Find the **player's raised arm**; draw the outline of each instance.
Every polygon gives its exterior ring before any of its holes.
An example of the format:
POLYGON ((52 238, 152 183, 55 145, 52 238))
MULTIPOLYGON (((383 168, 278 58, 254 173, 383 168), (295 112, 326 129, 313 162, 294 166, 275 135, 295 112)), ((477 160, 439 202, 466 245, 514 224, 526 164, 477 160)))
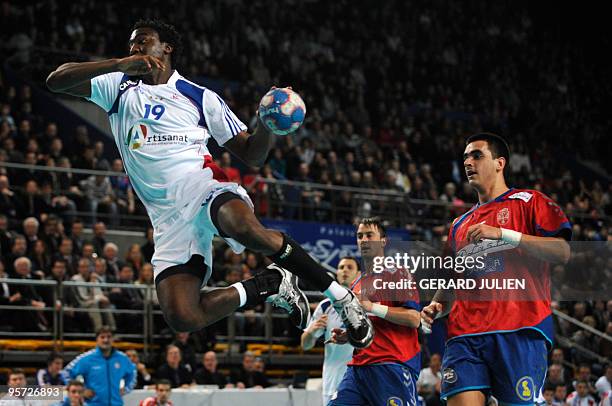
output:
POLYGON ((160 59, 150 55, 133 55, 125 58, 101 60, 103 61, 75 63, 77 62, 66 63, 60 66, 48 76, 46 83, 49 89, 54 92, 68 94, 80 97, 91 97, 91 79, 104 74, 114 72, 122 72, 129 75, 144 75, 151 72, 155 69, 163 71, 165 68, 163 63, 160 59))
POLYGON ((258 116, 256 129, 250 134, 246 132, 241 132, 223 145, 234 155, 250 166, 259 167, 264 164, 269 152, 274 145, 275 141, 275 137, 273 133, 265 127, 258 116))

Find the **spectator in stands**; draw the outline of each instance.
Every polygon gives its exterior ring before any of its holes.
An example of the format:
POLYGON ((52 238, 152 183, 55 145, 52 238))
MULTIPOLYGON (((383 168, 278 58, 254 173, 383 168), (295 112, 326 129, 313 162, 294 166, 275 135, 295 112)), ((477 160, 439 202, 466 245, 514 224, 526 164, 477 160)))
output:
POLYGON ((435 353, 430 356, 429 367, 421 369, 417 383, 418 394, 422 396, 426 401, 428 406, 433 405, 441 405, 439 398, 442 378, 441 367, 441 358, 439 354, 435 353))
MULTIPOLYGON (((118 309, 143 310, 143 301, 137 289, 128 286, 134 286, 134 272, 130 266, 126 264, 121 268, 117 282, 118 283, 126 285, 126 287, 120 287, 112 288, 109 297, 113 305, 118 309)), ((142 316, 138 314, 119 314, 117 318, 119 327, 121 331, 136 332, 142 331, 142 316)))
POLYGON ((46 386, 50 385, 57 386, 65 386, 67 382, 66 376, 62 374, 63 370, 64 363, 63 359, 59 354, 52 352, 49 356, 47 360, 47 369, 40 369, 37 373, 37 385, 42 386, 46 386))
POLYGON ((146 398, 139 403, 139 406, 173 406, 172 402, 169 398, 171 394, 172 387, 171 382, 165 379, 161 379, 156 382, 155 386, 155 390, 156 394, 155 397, 150 397, 146 398))
POLYGON ((546 380, 546 381, 552 385, 566 385, 570 382, 565 382, 563 376, 561 367, 557 364, 551 364, 548 369, 546 380))
POLYGON ((9 178, 5 175, 0 175, 0 212, 5 214, 12 219, 17 219, 18 214, 17 209, 18 204, 17 201, 17 196, 13 190, 11 190, 10 185, 9 178))
POLYGON ((104 245, 103 252, 103 257, 106 261, 108 270, 107 271, 108 274, 118 278, 120 269, 123 267, 123 263, 119 260, 118 255, 119 250, 117 245, 111 242, 109 242, 104 245))
POLYGON ((595 398, 590 394, 589 382, 582 380, 577 380, 574 386, 576 390, 569 394, 566 400, 569 405, 584 406, 595 406, 596 404, 595 398))
POLYGON ((600 377, 595 383, 595 387, 598 393, 598 396, 601 398, 604 393, 612 390, 612 364, 607 364, 605 370, 605 374, 600 377))
POLYGON ((130 392, 135 386, 137 377, 136 367, 123 352, 113 348, 113 336, 112 329, 108 326, 104 326, 96 332, 96 348, 77 356, 66 368, 66 372, 71 379, 75 379, 81 375, 86 389, 84 394, 89 405, 100 405, 123 406, 122 396, 130 392), (124 380, 124 387, 120 386, 120 380, 124 380))
MULTIPOLYGON (((80 186, 86 199, 86 209, 90 213, 92 225, 96 222, 99 207, 102 208, 107 215, 111 224, 118 225, 118 207, 116 201, 115 195, 108 176, 102 175, 92 175, 80 183, 80 186)), ((103 166, 96 166, 96 170, 106 171, 110 168, 103 166)))
MULTIPOLYGON (((48 327, 48 322, 42 310, 46 306, 36 289, 33 285, 12 285, 11 296, 18 292, 21 298, 11 303, 14 305, 21 306, 31 306, 40 310, 15 310, 13 313, 14 320, 19 320, 20 325, 27 331, 47 331, 48 327)), ((26 257, 21 257, 14 260, 15 276, 18 279, 32 280, 31 267, 31 261, 26 257)))
POLYGON ((193 375, 191 370, 186 365, 181 362, 181 354, 180 349, 176 346, 171 344, 166 347, 166 362, 157 369, 156 375, 156 379, 166 379, 170 381, 173 388, 180 387, 188 387, 192 385, 193 381, 193 375))
POLYGON ((140 361, 138 352, 134 349, 126 351, 126 354, 130 359, 135 366, 136 364, 137 376, 137 381, 135 389, 142 389, 152 384, 152 378, 150 374, 147 369, 146 365, 140 361))
POLYGON ((221 154, 220 166, 228 177, 228 181, 232 182, 241 183, 241 175, 239 170, 231 165, 231 156, 229 152, 226 151, 221 154))
MULTIPOLYGON (((24 388, 27 384, 26 376, 24 370, 20 368, 14 368, 8 373, 8 377, 7 384, 9 388, 24 388)), ((2 405, 10 406, 25 405, 28 403, 23 399, 25 396, 25 390, 16 398, 23 398, 19 400, 2 401, 2 405)))
POLYGON ((557 365, 561 368, 563 381, 565 385, 569 385, 572 380, 572 372, 569 368, 565 368, 564 361, 565 356, 562 348, 557 347, 552 350, 551 357, 551 365, 557 365))
POLYGON ((141 247, 141 249, 145 262, 151 262, 152 257, 154 253, 153 229, 151 226, 147 226, 146 232, 145 235, 146 239, 146 243, 141 247))
POLYGON ((558 404, 555 405, 554 398, 554 386, 549 384, 547 384, 543 387, 542 391, 542 395, 545 403, 541 406, 558 406, 558 404))
MULTIPOLYGON (((77 255, 81 254, 83 246, 85 242, 85 238, 83 236, 83 232, 84 226, 83 221, 77 218, 73 222, 71 226, 71 230, 70 237, 73 242, 73 250, 77 255)), ((99 256, 102 253, 101 246, 99 252, 96 246, 96 251, 99 256)))
MULTIPOLYGON (((0 305, 10 305, 21 300, 21 292, 12 292, 9 284, 2 280, 8 278, 8 274, 6 274, 3 262, 0 260, 0 305)), ((2 311, 0 314, 0 329, 3 331, 12 331, 16 324, 12 312, 6 311, 2 311)))
MULTIPOLYGON (((43 222, 43 232, 41 238, 45 240, 47 246, 50 252, 56 252, 59 248, 63 238, 64 238, 63 226, 63 222, 60 218, 53 214, 49 214, 43 222)), ((75 266, 74 271, 76 268, 76 263, 75 266)), ((71 266, 70 262, 68 265, 71 266)))
POLYGON ((23 193, 19 195, 17 202, 17 209, 19 218, 24 218, 30 216, 38 218, 41 218, 41 215, 50 213, 51 209, 44 201, 41 197, 39 187, 35 180, 30 180, 25 183, 25 187, 23 193))
POLYGON ((34 217, 27 217, 23 222, 23 234, 26 240, 27 250, 29 256, 32 252, 34 247, 34 243, 38 240, 39 225, 39 221, 34 217))
POLYGON ((67 396, 64 399, 58 406, 86 406, 84 394, 85 390, 83 382, 76 380, 71 380, 66 387, 67 396))
POLYGON ((51 261, 51 257, 48 252, 45 242, 42 240, 36 240, 32 252, 29 257, 32 262, 32 268, 34 272, 40 276, 44 277, 48 275, 50 270, 51 261))
POLYGON ((174 341, 171 343, 180 349, 182 358, 182 363, 186 366, 192 371, 194 371, 197 364, 196 357, 196 353, 195 348, 190 339, 190 333, 184 332, 176 332, 174 341))
MULTIPOLYGON (((99 331, 105 323, 110 326, 115 331, 115 320, 112 312, 100 312, 100 310, 109 308, 111 302, 107 296, 103 294, 101 288, 97 287, 94 284, 75 287, 75 296, 78 303, 79 307, 91 310, 87 313, 91 321, 94 331, 99 331)), ((97 277, 91 272, 89 260, 83 258, 78 261, 78 273, 71 278, 72 281, 84 283, 97 282, 97 277)))
POLYGON ((105 246, 107 242, 106 237, 107 239, 107 228, 104 222, 98 220, 93 226, 93 237, 91 241, 94 246, 95 252, 99 254, 102 253, 105 246))
POLYGON ((23 257, 27 255, 27 245, 25 237, 21 235, 16 235, 13 239, 9 254, 5 257, 7 269, 7 273, 12 276, 16 275, 15 274, 14 261, 19 258, 23 257))
POLYGON ((216 354, 214 351, 207 351, 202 358, 202 367, 195 372, 194 377, 196 384, 203 385, 217 385, 220 389, 224 388, 228 385, 227 378, 217 370, 218 362, 216 354))
MULTIPOLYGON (((138 278, 134 283, 135 285, 148 286, 152 288, 149 289, 150 295, 149 300, 151 300, 154 305, 158 305, 159 301, 157 296, 157 292, 154 288, 154 282, 153 277, 154 273, 152 264, 146 262, 142 267, 138 276, 138 278)), ((138 292, 143 303, 147 299, 146 294, 146 290, 139 288, 138 292)))
POLYGON ((66 263, 66 267, 69 277, 75 274, 77 270, 79 258, 73 252, 73 244, 72 240, 68 237, 63 237, 61 240, 58 251, 53 259, 60 259, 66 263))
POLYGON ((555 402, 560 405, 564 406, 566 405, 565 401, 567 397, 567 386, 565 385, 556 385, 553 399, 553 404, 555 404, 554 401, 555 402))
MULTIPOLYGON (((98 282, 105 283, 115 283, 116 281, 114 275, 108 275, 108 268, 107 263, 105 259, 101 257, 97 257, 94 261, 94 271, 97 278, 98 282)), ((103 291, 108 290, 108 289, 103 288, 103 291)))
POLYGON ((230 377, 230 382, 234 384, 238 388, 250 388, 254 387, 259 388, 264 388, 270 386, 267 377, 263 373, 255 371, 253 367, 254 366, 255 356, 252 352, 246 351, 243 356, 242 366, 241 369, 233 371, 230 377))
POLYGON ((141 250, 140 244, 135 243, 130 246, 126 255, 125 264, 130 265, 133 270, 135 275, 138 276, 141 269, 144 263, 144 261, 141 250))
MULTIPOLYGON (((6 215, 0 214, 0 256, 6 256, 10 251, 11 246, 12 234, 8 228, 8 219, 6 215)), ((2 202, 2 195, 0 190, 0 213, 5 213, 4 212, 1 206, 2 202)))
POLYGON ((594 382, 591 377, 591 368, 589 364, 583 363, 578 366, 576 375, 576 379, 572 383, 574 390, 577 390, 577 382, 586 382, 587 386, 588 393, 592 395, 596 395, 597 391, 594 386, 594 382))

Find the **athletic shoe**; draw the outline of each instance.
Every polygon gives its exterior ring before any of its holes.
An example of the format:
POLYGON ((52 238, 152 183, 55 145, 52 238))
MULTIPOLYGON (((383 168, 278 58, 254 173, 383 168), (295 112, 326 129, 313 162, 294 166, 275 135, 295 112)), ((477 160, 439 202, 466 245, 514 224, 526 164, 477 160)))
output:
POLYGON ((310 308, 308 300, 305 294, 298 288, 298 277, 286 270, 275 264, 270 264, 266 270, 274 270, 279 272, 282 277, 278 290, 278 294, 267 297, 266 301, 277 307, 284 309, 289 313, 289 317, 293 324, 302 331, 306 328, 310 320, 310 308))
POLYGON ((371 344, 374 338, 374 328, 368 316, 355 295, 349 290, 348 294, 342 299, 333 302, 333 307, 340 316, 347 328, 348 340, 351 345, 356 348, 366 348, 371 344))

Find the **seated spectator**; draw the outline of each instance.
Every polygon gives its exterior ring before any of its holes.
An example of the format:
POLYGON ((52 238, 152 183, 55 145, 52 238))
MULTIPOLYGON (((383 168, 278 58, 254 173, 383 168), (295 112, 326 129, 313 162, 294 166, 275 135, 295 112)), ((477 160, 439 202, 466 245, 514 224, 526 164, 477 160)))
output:
POLYGON ((565 401, 567 397, 567 386, 565 385, 556 385, 555 387, 553 399, 553 405, 557 405, 556 404, 564 406, 566 405, 565 401))
POLYGON ((430 358, 430 362, 428 367, 421 370, 417 382, 418 393, 425 398, 428 404, 440 404, 439 399, 442 375, 441 370, 441 358, 439 354, 432 354, 430 358))
POLYGON ((67 396, 63 400, 58 406, 86 406, 84 395, 85 389, 83 382, 76 380, 71 380, 68 384, 66 388, 67 396))
MULTIPOLYGON (((23 369, 19 368, 14 368, 8 373, 8 377, 7 384, 9 388, 22 388, 27 385, 27 381, 25 373, 23 369)), ((7 401, 6 402, 7 405, 28 405, 24 399, 19 399, 21 400, 7 401)), ((17 396, 22 398, 26 395, 24 390, 23 395, 17 396)))
POLYGON ((169 380, 173 388, 182 387, 189 387, 193 382, 193 375, 191 370, 181 362, 181 353, 179 348, 172 344, 167 346, 166 351, 166 362, 157 369, 156 376, 156 380, 164 379, 169 380))
MULTIPOLYGON (((132 269, 129 265, 124 265, 119 272, 119 278, 116 282, 127 286, 124 288, 112 288, 109 294, 110 302, 118 309, 143 310, 143 302, 137 289, 128 287, 134 285, 134 273, 132 269)), ((121 331, 134 332, 142 331, 142 316, 138 314, 118 314, 117 318, 119 327, 121 331)))
POLYGON ((605 370, 605 374, 600 377, 595 383, 595 387, 598 393, 598 396, 601 398, 604 393, 612 390, 612 364, 608 364, 605 370))
POLYGON ((34 246, 34 243, 40 238, 38 237, 40 222, 34 217, 28 217, 22 222, 23 235, 26 239, 27 251, 28 255, 32 254, 34 246))
POLYGON ((80 308, 88 309, 92 310, 87 313, 91 321, 93 327, 93 331, 97 331, 101 329, 104 324, 111 326, 112 331, 116 329, 114 316, 112 312, 100 312, 101 309, 105 309, 109 307, 111 303, 108 297, 101 292, 103 291, 92 283, 97 281, 97 277, 91 272, 89 259, 80 259, 78 262, 78 273, 73 276, 71 280, 77 282, 91 282, 91 284, 76 287, 75 292, 76 300, 80 308))
POLYGON ((139 406, 173 406, 172 402, 169 398, 171 394, 172 389, 171 382, 165 379, 161 379, 156 382, 155 386, 155 390, 156 394, 155 397, 150 397, 146 398, 139 403, 139 406))
MULTIPOLYGON (((108 274, 108 268, 107 263, 105 259, 101 257, 97 257, 94 261, 94 271, 97 278, 98 282, 105 283, 115 283, 116 281, 114 275, 108 274)), ((103 292, 108 289, 103 288, 103 292)))
POLYGON ((226 387, 227 383, 227 378, 217 370, 218 363, 216 353, 213 351, 207 351, 202 358, 202 367, 198 369, 194 375, 195 382, 200 385, 217 385, 221 389, 226 387))
POLYGON ((578 382, 582 381, 587 383, 588 393, 595 396, 597 392, 594 385, 594 381, 591 376, 591 368, 589 364, 584 363, 579 365, 576 375, 576 379, 572 383, 574 390, 577 390, 576 386, 578 382))
POLYGON ((118 278, 120 269, 123 267, 123 262, 119 260, 118 255, 119 250, 117 245, 111 242, 109 242, 104 245, 102 256, 106 260, 107 266, 107 275, 113 275, 116 279, 118 278))
MULTIPOLYGON (((116 202, 116 198, 109 179, 107 175, 92 175, 79 183, 85 197, 86 209, 90 215, 91 224, 95 224, 97 220, 98 210, 100 209, 106 214, 111 224, 118 225, 119 221, 119 215, 118 206, 116 202)), ((105 171, 109 169, 107 166, 96 166, 96 170, 105 171)))
POLYGON ((98 220, 93 226, 93 237, 91 241, 94 246, 94 250, 99 255, 103 253, 105 245, 107 244, 107 228, 104 222, 98 220))
POLYGON ((254 370, 254 365, 255 357, 253 353, 249 351, 244 353, 241 369, 233 371, 230 377, 230 382, 234 384, 238 388, 249 388, 253 387, 260 388, 264 388, 270 386, 266 376, 262 373, 254 370))
POLYGON ((177 332, 173 341, 172 344, 176 346, 180 349, 183 363, 186 366, 192 371, 194 371, 197 363, 195 354, 196 354, 195 348, 190 339, 190 333, 184 332, 177 332))
MULTIPOLYGON (((20 299, 12 302, 11 304, 21 306, 31 306, 41 310, 15 310, 13 313, 14 321, 19 320, 19 325, 26 331, 48 331, 48 322, 42 310, 46 307, 45 303, 33 285, 12 285, 11 290, 11 296, 19 292, 20 299)), ((31 261, 26 257, 21 257, 14 260, 15 278, 31 280, 34 279, 31 270, 31 261)))
MULTIPOLYGON (((2 280, 8 278, 8 274, 6 274, 3 262, 0 260, 0 305, 8 305, 12 304, 21 300, 21 293, 19 292, 11 293, 10 285, 2 280)), ((0 311, 0 329, 3 331, 12 331, 16 325, 14 321, 12 312, 6 311, 0 311)))
POLYGON ((142 389, 147 386, 152 384, 152 378, 146 367, 146 365, 140 361, 138 352, 135 350, 129 350, 125 353, 130 359, 135 366, 136 364, 137 376, 137 380, 136 384, 135 389, 142 389))
POLYGON ((149 263, 145 263, 142 267, 138 276, 138 278, 134 283, 135 285, 148 286, 152 288, 148 290, 151 296, 150 298, 146 298, 147 290, 141 289, 138 290, 142 301, 151 300, 154 305, 159 305, 159 301, 157 296, 157 292, 154 285, 153 274, 153 266, 149 263))
POLYGON ((59 354, 55 353, 51 353, 47 360, 47 369, 40 369, 37 373, 37 385, 42 386, 47 386, 51 385, 56 386, 65 386, 67 381, 66 376, 62 374, 63 365, 64 363, 63 358, 59 354))
POLYGON ((73 244, 72 240, 68 237, 63 237, 61 240, 58 251, 55 255, 53 259, 59 259, 63 260, 66 264, 67 274, 71 276, 76 274, 78 263, 78 258, 73 252, 73 244))
POLYGON ((144 263, 143 254, 142 256, 141 248, 139 244, 132 244, 129 249, 126 255, 125 262, 126 264, 131 266, 133 270, 137 278, 144 263))
POLYGON ((546 382, 552 385, 566 385, 570 382, 565 382, 563 379, 562 371, 561 367, 557 364, 553 364, 549 366, 546 379, 546 382))
POLYGON ((145 235, 147 242, 141 247, 141 251, 143 255, 145 262, 146 262, 150 263, 154 252, 153 227, 149 226, 148 225, 145 235))
POLYGON ((582 380, 578 380, 575 384, 575 391, 569 394, 566 400, 569 405, 583 406, 587 406, 596 405, 595 399, 590 393, 589 382, 582 380))
POLYGON ((29 256, 32 262, 32 268, 36 274, 47 276, 50 272, 51 260, 51 256, 50 256, 45 243, 43 240, 36 240, 31 254, 29 256))
POLYGON ((551 364, 557 365, 561 368, 562 372, 563 381, 565 385, 571 384, 572 378, 572 371, 564 365, 565 357, 563 349, 557 347, 552 350, 551 357, 551 364))
MULTIPOLYGON (((77 255, 81 254, 83 246, 85 242, 85 238, 83 237, 83 233, 84 225, 81 219, 75 219, 71 226, 71 230, 70 237, 73 242, 73 250, 77 255)), ((101 256, 102 252, 101 250, 96 253, 101 256)))
POLYGON ((12 243, 10 247, 10 253, 5 257, 6 265, 6 271, 11 277, 15 276, 14 261, 18 258, 27 256, 27 243, 25 237, 18 234, 14 236, 12 243))

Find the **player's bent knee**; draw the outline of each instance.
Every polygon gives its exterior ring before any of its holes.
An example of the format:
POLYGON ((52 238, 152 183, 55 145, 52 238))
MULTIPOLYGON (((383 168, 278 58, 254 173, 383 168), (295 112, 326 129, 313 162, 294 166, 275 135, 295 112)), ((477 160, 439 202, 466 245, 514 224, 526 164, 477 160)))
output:
POLYGON ((207 322, 202 318, 186 309, 178 309, 174 308, 172 309, 167 309, 164 313, 166 321, 173 330, 177 332, 193 332, 205 327, 207 322))

